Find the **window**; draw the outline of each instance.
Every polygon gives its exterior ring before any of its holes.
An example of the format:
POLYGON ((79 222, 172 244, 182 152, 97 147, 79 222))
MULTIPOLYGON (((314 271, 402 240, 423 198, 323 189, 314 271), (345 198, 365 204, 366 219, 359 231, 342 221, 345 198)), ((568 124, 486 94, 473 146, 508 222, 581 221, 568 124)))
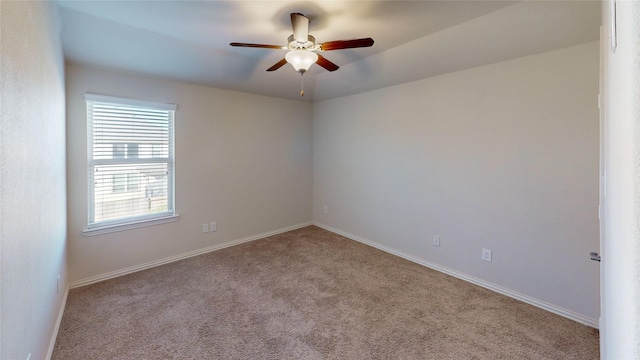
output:
POLYGON ((174 198, 174 119, 176 105, 146 102, 91 94, 86 94, 88 130, 88 164, 89 212, 88 229, 85 234, 91 233, 93 229, 116 228, 121 226, 138 227, 147 222, 156 222, 160 220, 175 221, 174 198))
POLYGON ((115 159, 123 159, 125 158, 126 148, 126 144, 118 143, 114 143, 113 145, 112 158, 115 159))
POLYGON ((112 174, 112 193, 118 193, 123 192, 125 191, 126 179, 126 174, 112 174))
POLYGON ((112 174, 112 193, 123 192, 136 192, 140 190, 140 173, 131 173, 127 174, 112 174))
POLYGON ((130 173, 128 174, 127 175, 127 191, 132 192, 134 192, 139 191, 140 187, 140 174, 138 173, 130 173))

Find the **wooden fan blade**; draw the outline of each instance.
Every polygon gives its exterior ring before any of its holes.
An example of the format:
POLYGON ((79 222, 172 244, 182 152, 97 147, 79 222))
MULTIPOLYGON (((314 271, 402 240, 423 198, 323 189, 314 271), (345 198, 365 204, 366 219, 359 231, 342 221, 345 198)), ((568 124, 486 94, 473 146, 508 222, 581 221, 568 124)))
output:
POLYGON ((339 66, 332 62, 328 60, 319 54, 316 55, 318 55, 318 59, 315 63, 329 71, 334 71, 339 69, 339 66))
POLYGON ((282 46, 274 45, 256 44, 248 43, 243 43, 234 42, 230 43, 231 46, 240 47, 246 47, 259 48, 278 49, 283 49, 283 47, 282 46))
POLYGON ((291 13, 290 15, 292 24, 293 34, 295 40, 301 43, 306 43, 308 39, 309 19, 303 15, 299 13, 291 13))
POLYGON ((320 44, 320 49, 325 51, 354 48, 365 47, 370 47, 374 44, 374 40, 371 38, 364 38, 360 39, 344 40, 331 41, 320 44))
POLYGON ((286 59, 283 58, 283 59, 278 62, 268 69, 265 71, 274 71, 278 69, 287 63, 286 59))

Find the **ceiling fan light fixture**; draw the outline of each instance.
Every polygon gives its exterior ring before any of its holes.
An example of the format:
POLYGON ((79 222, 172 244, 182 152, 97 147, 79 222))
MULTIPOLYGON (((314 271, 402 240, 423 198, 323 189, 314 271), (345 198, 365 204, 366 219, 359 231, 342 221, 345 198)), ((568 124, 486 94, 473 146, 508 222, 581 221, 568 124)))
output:
POLYGON ((304 73, 309 69, 312 64, 316 63, 318 59, 318 55, 312 51, 306 50, 292 50, 286 54, 285 58, 287 62, 291 64, 297 72, 304 73))

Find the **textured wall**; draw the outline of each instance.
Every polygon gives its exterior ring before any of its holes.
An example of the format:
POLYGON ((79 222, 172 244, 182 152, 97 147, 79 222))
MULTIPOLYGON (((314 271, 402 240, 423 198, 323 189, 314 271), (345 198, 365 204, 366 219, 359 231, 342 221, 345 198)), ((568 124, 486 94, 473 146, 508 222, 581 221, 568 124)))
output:
POLYGON ((599 264, 589 260, 589 252, 599 249, 598 204, 598 42, 581 45, 314 104, 314 221, 387 247, 543 302, 596 325, 599 314, 599 264), (481 262, 481 248, 493 250, 493 263, 481 262), (441 236, 441 247, 432 246, 433 235, 441 236), (322 212, 325 205, 330 209, 327 215, 322 212))
POLYGON ((63 298, 66 280, 66 199, 64 66, 59 38, 58 9, 54 3, 30 1, 1 1, 0 6, 1 72, 0 180, 1 314, 1 343, 0 358, 22 360, 31 352, 31 359, 45 359, 63 298), (57 275, 61 275, 61 290, 57 292, 57 275))
POLYGON ((231 241, 304 223, 311 221, 312 199, 311 104, 154 79, 69 66, 67 70, 69 212, 69 269, 72 282, 231 241), (87 225, 86 108, 84 98, 85 92, 176 104, 175 137, 176 177, 175 183, 176 211, 181 216, 178 222, 84 238, 82 231, 87 225), (217 221, 218 231, 202 235, 202 224, 217 221))
POLYGON ((604 169, 606 177, 603 201, 605 207, 603 224, 605 229, 602 247, 603 289, 602 359, 640 359, 640 61, 640 2, 616 1, 616 29, 617 45, 614 52, 611 46, 611 31, 610 2, 603 2, 603 69, 604 169))

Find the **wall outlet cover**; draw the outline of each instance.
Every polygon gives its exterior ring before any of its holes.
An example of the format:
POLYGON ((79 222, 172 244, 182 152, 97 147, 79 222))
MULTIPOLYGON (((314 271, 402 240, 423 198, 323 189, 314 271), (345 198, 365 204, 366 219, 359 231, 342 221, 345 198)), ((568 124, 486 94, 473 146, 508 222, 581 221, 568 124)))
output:
POLYGON ((492 251, 488 249, 483 248, 482 251, 482 260, 488 262, 492 262, 492 251))

